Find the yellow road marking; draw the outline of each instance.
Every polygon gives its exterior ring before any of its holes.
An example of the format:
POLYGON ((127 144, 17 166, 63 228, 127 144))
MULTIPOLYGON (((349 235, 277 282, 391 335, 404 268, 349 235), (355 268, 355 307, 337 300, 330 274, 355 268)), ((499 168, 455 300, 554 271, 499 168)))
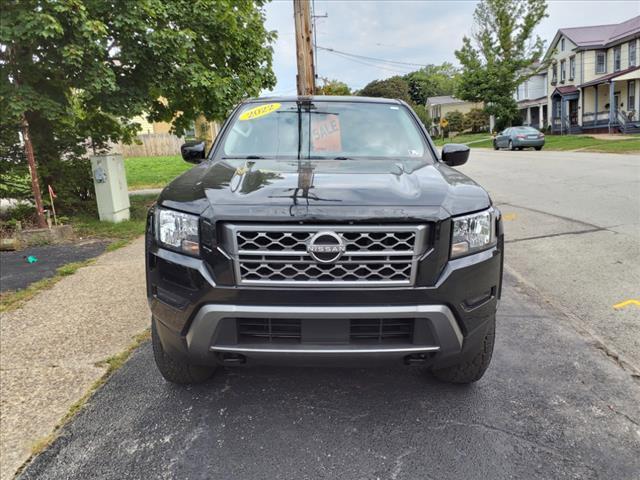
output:
POLYGON ((630 299, 625 301, 618 303, 614 305, 613 306, 614 309, 621 309, 631 305, 635 305, 640 308, 640 300, 630 299))
POLYGON ((507 213, 502 215, 502 217, 504 221, 511 221, 516 219, 517 218, 517 214, 515 213, 507 213))

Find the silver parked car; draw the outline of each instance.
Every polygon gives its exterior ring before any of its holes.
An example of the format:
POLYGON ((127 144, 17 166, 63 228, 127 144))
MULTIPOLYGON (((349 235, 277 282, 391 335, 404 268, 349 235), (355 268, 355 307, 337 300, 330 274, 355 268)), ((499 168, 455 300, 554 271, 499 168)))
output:
POLYGON ((509 127, 495 136, 493 143, 494 150, 501 148, 507 148, 511 150, 527 148, 534 148, 539 151, 543 148, 545 141, 545 135, 533 127, 525 126, 509 127))

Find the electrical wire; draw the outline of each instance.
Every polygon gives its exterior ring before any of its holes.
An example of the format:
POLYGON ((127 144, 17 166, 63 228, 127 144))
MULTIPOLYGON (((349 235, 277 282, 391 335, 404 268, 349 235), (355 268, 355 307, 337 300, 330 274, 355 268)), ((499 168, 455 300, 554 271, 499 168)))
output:
POLYGON ((367 61, 349 57, 336 52, 331 51, 328 53, 332 53, 341 58, 356 63, 378 69, 384 70, 403 75, 409 73, 414 70, 410 69, 404 70, 400 70, 401 67, 389 68, 389 65, 382 65, 367 61))
POLYGON ((318 49, 338 54, 359 59, 379 62, 388 64, 403 65, 414 67, 426 67, 429 65, 408 62, 404 62, 391 60, 382 59, 374 57, 365 56, 342 51, 331 48, 324 47, 317 45, 317 49, 318 49))

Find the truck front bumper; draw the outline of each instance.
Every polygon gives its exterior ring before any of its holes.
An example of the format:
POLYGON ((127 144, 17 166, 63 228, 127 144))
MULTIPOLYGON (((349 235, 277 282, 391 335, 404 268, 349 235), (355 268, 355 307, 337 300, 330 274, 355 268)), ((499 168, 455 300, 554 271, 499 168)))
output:
POLYGON ((158 249, 148 254, 155 256, 156 268, 148 269, 148 290, 153 319, 164 349, 171 355, 188 359, 191 363, 205 365, 245 363, 283 363, 291 365, 342 364, 369 365, 378 361, 430 364, 440 367, 458 363, 475 352, 494 319, 500 293, 502 273, 502 243, 491 249, 448 262, 436 284, 430 287, 349 289, 307 288, 248 288, 216 286, 200 260, 158 249), (353 319, 412 319, 413 333, 411 339, 394 342, 366 343, 350 341, 349 326, 353 319), (240 339, 238 327, 240 319, 299 320, 301 335, 296 342, 253 342, 240 339), (173 281, 160 273, 157 263, 168 262, 200 281, 198 288, 180 289, 173 281))

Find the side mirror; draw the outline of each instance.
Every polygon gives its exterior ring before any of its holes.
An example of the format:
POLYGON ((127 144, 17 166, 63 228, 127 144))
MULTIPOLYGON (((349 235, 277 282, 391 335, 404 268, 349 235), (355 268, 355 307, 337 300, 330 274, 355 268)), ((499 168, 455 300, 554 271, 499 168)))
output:
POLYGON ((441 158, 444 163, 452 167, 462 165, 466 163, 469 157, 470 149, 468 146, 460 144, 446 144, 443 146, 441 158))
POLYGON ((181 147, 181 154, 184 161, 191 163, 197 164, 204 160, 206 155, 205 148, 206 150, 206 145, 204 141, 193 141, 185 143, 181 147))

